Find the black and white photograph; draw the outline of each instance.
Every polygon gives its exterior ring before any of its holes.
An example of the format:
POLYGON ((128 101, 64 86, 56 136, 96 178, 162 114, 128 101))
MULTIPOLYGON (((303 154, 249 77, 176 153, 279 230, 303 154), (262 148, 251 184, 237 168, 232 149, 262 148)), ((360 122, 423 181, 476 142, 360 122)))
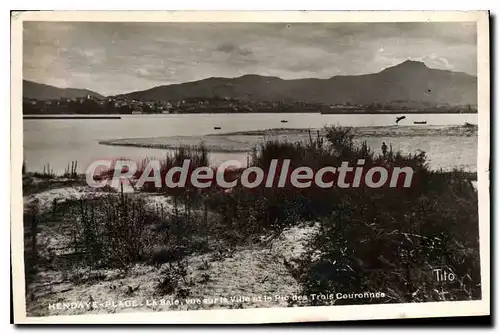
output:
POLYGON ((218 19, 173 19, 167 14, 140 20, 126 14, 81 14, 58 12, 25 12, 12 18, 13 30, 13 95, 12 119, 18 122, 11 173, 20 195, 12 197, 19 209, 11 224, 14 289, 18 319, 57 319, 62 316, 118 315, 126 322, 128 317, 157 314, 170 324, 177 321, 168 314, 189 314, 193 311, 229 312, 218 320, 228 323, 253 310, 263 312, 242 322, 279 322, 279 310, 290 321, 335 319, 335 315, 355 319, 424 316, 489 314, 489 64, 487 12, 441 13, 426 17, 426 13, 366 13, 343 20, 340 12, 327 19, 285 13, 274 20, 233 16, 230 20, 218 19), (370 310, 391 305, 387 315, 370 315, 370 310), (363 307, 354 312, 345 306, 363 307))

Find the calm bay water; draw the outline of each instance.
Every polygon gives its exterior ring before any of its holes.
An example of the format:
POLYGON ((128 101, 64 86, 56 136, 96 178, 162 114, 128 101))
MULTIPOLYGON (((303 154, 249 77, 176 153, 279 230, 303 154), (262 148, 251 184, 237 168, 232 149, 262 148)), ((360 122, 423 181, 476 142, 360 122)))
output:
MULTIPOLYGON (((55 173, 62 173, 69 163, 74 160, 78 161, 80 172, 84 171, 88 164, 98 159, 108 159, 125 157, 137 160, 146 157, 160 158, 165 155, 165 150, 145 148, 110 146, 100 145, 98 141, 108 139, 202 135, 206 134, 279 128, 319 128, 326 125, 363 126, 390 126, 395 124, 396 115, 339 115, 295 114, 207 114, 195 115, 191 114, 161 115, 121 115, 122 119, 116 120, 91 119, 31 120, 23 120, 24 146, 24 156, 28 171, 41 171, 48 163, 55 173), (221 126, 220 130, 213 129, 221 126), (288 120, 283 124, 281 120, 288 120)), ((378 149, 383 141, 391 143, 395 150, 400 149, 405 152, 414 152, 420 149, 428 152, 432 168, 462 167, 471 170, 475 170, 477 151, 477 138, 464 136, 450 137, 419 137, 387 138, 379 136, 374 138, 365 138, 372 147, 378 149)), ((462 125, 466 122, 477 124, 477 114, 411 114, 399 124, 412 126, 414 121, 427 121, 427 125, 462 125)), ((211 161, 215 163, 228 159, 236 159, 244 161, 245 157, 240 153, 211 153, 211 161)))

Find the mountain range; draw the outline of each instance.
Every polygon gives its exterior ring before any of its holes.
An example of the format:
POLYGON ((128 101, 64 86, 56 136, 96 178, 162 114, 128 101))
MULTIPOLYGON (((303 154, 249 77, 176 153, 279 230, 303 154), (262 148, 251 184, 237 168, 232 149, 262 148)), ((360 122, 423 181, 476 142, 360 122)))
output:
POLYGON ((95 92, 86 89, 68 88, 61 88, 49 85, 37 83, 32 81, 23 80, 23 98, 35 99, 40 100, 46 100, 66 98, 72 98, 85 97, 89 95, 99 98, 105 97, 95 92))
MULTIPOLYGON (((180 100, 188 98, 200 98, 223 97, 246 101, 283 101, 287 102, 296 101, 331 104, 350 104, 388 103, 395 101, 415 101, 421 103, 459 105, 477 105, 477 77, 464 73, 429 68, 423 62, 408 60, 373 74, 334 76, 326 79, 308 78, 287 80, 276 77, 256 75, 245 75, 234 78, 213 77, 197 81, 160 86, 146 90, 117 95, 114 97, 129 100, 180 100)), ((24 88, 24 97, 49 98, 66 97, 70 94, 90 94, 99 96, 99 94, 86 90, 70 89, 62 89, 25 81, 24 88)))

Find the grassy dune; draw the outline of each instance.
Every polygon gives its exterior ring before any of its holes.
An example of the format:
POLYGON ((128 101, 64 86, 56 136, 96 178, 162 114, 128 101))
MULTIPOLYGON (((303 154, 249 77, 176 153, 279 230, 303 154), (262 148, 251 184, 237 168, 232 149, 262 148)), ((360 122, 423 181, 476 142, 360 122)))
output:
MULTIPOLYGON (((317 133, 306 131, 303 142, 268 138, 253 146, 250 164, 266 168, 271 159, 288 158, 293 166, 339 166, 341 161, 354 162, 361 158, 366 161, 365 166, 408 166, 413 168, 418 182, 410 188, 311 188, 299 189, 293 187, 248 189, 238 186, 227 192, 214 188, 201 193, 191 188, 161 189, 145 186, 128 194, 109 187, 96 194, 85 188, 48 188, 25 196, 25 260, 27 309, 30 315, 92 313, 175 309, 226 308, 419 302, 479 299, 481 292, 479 257, 477 192, 471 182, 471 174, 460 170, 442 171, 429 169, 425 153, 407 154, 391 150, 383 154, 375 152, 363 141, 360 145, 355 139, 359 132, 349 128, 331 127, 317 133), (134 308, 59 310, 48 310, 48 304, 54 302, 123 300, 178 299, 182 303, 172 308, 142 305, 134 308), (312 295, 357 292, 384 292, 384 298, 340 299, 311 299, 312 295), (247 296, 251 301, 235 301, 224 305, 188 304, 186 300, 210 297, 247 296), (434 269, 444 269, 454 273, 456 280, 445 284, 435 281, 434 269), (301 301, 278 299, 264 303, 257 298, 269 296, 306 296, 301 301)), ((194 159, 201 165, 208 164, 205 147, 177 150, 164 161, 165 166, 180 165, 184 158, 194 159)))

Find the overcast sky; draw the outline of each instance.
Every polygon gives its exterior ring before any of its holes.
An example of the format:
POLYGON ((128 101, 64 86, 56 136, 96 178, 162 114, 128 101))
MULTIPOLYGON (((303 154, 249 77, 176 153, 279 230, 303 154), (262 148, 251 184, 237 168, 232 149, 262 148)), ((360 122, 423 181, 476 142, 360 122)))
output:
POLYGON ((340 74, 347 75, 373 73, 408 59, 424 61, 429 67, 476 74, 476 28, 474 23, 337 23, 331 24, 281 23, 131 23, 65 22, 24 22, 24 41, 23 78, 60 87, 88 88, 104 95, 115 94, 147 89, 155 86, 197 80, 209 77, 235 77, 247 74, 276 76, 286 79, 311 77, 326 78, 340 74))

